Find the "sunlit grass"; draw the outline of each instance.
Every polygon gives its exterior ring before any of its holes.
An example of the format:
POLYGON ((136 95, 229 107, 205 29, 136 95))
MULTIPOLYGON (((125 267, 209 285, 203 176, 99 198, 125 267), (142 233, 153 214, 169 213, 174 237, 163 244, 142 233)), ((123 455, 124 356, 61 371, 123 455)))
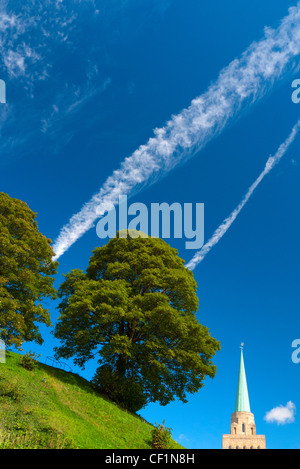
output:
MULTIPOLYGON (((30 371, 23 368, 19 363, 20 355, 9 352, 7 356, 6 364, 0 364, 0 448, 53 448, 128 449, 146 449, 151 448, 151 442, 153 426, 137 415, 126 411, 104 397, 95 392, 89 382, 77 375, 70 373, 39 363, 35 369, 30 371)), ((173 448, 182 448, 176 442, 172 442, 173 448)))

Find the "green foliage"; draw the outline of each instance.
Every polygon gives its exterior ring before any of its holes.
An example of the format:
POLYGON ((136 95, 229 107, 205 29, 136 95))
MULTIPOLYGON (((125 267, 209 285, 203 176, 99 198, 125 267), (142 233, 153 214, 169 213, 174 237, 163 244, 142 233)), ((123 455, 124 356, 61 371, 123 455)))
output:
POLYGON ((197 285, 191 271, 185 268, 183 259, 179 258, 177 251, 160 239, 139 237, 135 238, 118 236, 104 246, 94 250, 86 273, 80 270, 73 270, 67 274, 59 292, 61 298, 59 319, 55 328, 55 337, 61 341, 61 346, 56 349, 56 357, 73 358, 76 364, 83 366, 90 359, 97 356, 99 365, 95 378, 95 382, 101 391, 128 408, 136 410, 148 403, 157 401, 165 406, 176 397, 185 403, 187 393, 196 393, 202 386, 206 376, 214 377, 216 369, 211 360, 216 351, 220 349, 219 342, 212 338, 207 328, 199 323, 196 317, 198 302, 196 291, 197 285))
POLYGON ((170 449, 171 447, 172 435, 172 429, 164 426, 164 420, 162 424, 157 424, 155 428, 153 429, 152 434, 152 449, 170 449))
POLYGON ((144 407, 147 401, 144 391, 142 383, 131 377, 126 377, 123 375, 115 372, 108 366, 105 366, 98 368, 92 382, 99 392, 108 396, 112 400, 131 412, 136 412, 143 407, 144 407))
POLYGON ((13 345, 20 349, 24 341, 35 341, 41 344, 42 340, 36 323, 51 324, 48 310, 41 305, 41 300, 48 297, 55 298, 55 291, 53 287, 53 276, 56 272, 57 263, 52 261, 53 251, 50 245, 51 241, 39 232, 35 215, 24 202, 10 197, 6 194, 0 192, 0 320, 0 338, 4 340, 7 346, 13 345))
POLYGON ((30 371, 31 371, 36 367, 38 363, 38 359, 40 355, 38 355, 34 352, 30 351, 24 355, 21 355, 20 358, 19 362, 22 367, 30 371))

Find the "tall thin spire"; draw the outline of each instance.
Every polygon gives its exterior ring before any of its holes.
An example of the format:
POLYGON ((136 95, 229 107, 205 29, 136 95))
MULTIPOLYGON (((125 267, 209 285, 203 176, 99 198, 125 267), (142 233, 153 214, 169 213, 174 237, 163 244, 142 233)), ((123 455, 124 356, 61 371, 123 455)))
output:
POLYGON ((243 355, 243 348, 244 344, 242 342, 241 347, 241 351, 240 364, 237 390, 235 408, 235 412, 243 411, 250 412, 250 407, 248 391, 246 377, 244 362, 243 355))
POLYGON ((243 348, 244 344, 242 342, 241 347, 241 351, 239 373, 235 409, 231 416, 230 434, 224 434, 222 440, 222 449, 266 449, 266 440, 265 435, 260 435, 256 434, 256 428, 254 415, 250 410, 250 406, 247 385, 244 362, 243 355, 243 348))

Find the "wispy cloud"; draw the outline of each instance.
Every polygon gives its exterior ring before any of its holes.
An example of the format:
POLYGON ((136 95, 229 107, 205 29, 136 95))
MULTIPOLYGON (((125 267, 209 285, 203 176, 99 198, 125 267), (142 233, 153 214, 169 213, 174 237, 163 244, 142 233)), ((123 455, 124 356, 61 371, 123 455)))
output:
POLYGON ((229 229, 256 189, 263 179, 273 168, 280 160, 287 151, 291 144, 294 140, 299 130, 300 124, 300 119, 293 128, 290 134, 283 144, 281 144, 275 155, 268 158, 264 169, 255 181, 250 187, 242 200, 239 204, 217 229, 209 240, 193 257, 185 266, 191 270, 192 270, 201 262, 210 251, 221 239, 229 229))
POLYGON ((41 131, 44 133, 52 133, 56 135, 58 124, 61 124, 74 114, 78 113, 91 101, 95 99, 109 87, 112 81, 110 77, 107 77, 102 83, 98 83, 95 85, 88 80, 85 84, 81 86, 73 87, 73 92, 70 91, 68 84, 65 84, 63 91, 56 96, 55 103, 50 105, 45 111, 41 119, 41 131))
POLYGON ((19 29, 20 22, 19 21, 16 15, 12 14, 13 15, 8 15, 8 14, 4 12, 0 12, 0 30, 2 33, 8 29, 10 28, 14 28, 19 29))
POLYGON ((278 425, 282 425, 290 423, 292 423, 295 421, 295 417, 296 407, 294 403, 290 401, 285 405, 286 406, 280 405, 274 408, 267 412, 264 418, 266 422, 271 423, 277 423, 278 425))
POLYGON ((27 21, 20 19, 16 14, 9 14, 4 11, 0 11, 0 32, 1 30, 0 47, 1 55, 4 66, 10 76, 18 76, 19 74, 23 75, 25 71, 25 62, 26 54, 24 49, 28 47, 25 43, 16 45, 20 35, 23 34, 26 29, 26 25, 27 21), (23 49, 21 54, 21 48, 23 49))
POLYGON ((8 164, 13 160, 37 153, 42 149, 54 154, 60 151, 74 136, 77 127, 71 124, 79 114, 85 114, 86 107, 93 105, 93 100, 101 102, 101 96, 110 84, 111 79, 98 70, 99 56, 103 48, 102 43, 92 44, 80 40, 102 20, 95 17, 95 7, 92 0, 72 0, 68 2, 45 0, 36 0, 32 2, 12 2, 0 0, 0 60, 1 78, 7 83, 7 104, 0 107, 0 165, 8 164), (70 70, 68 63, 72 63, 72 70, 70 70))
POLYGON ((180 441, 188 442, 190 441, 188 437, 184 434, 180 434, 178 438, 180 441))
POLYGON ((77 240, 88 230, 92 227, 96 219, 104 213, 107 207, 117 204, 119 195, 124 194, 131 195, 141 188, 142 184, 150 184, 200 150, 212 139, 220 134, 232 119, 238 117, 241 109, 252 104, 262 97, 271 88, 275 81, 282 77, 285 73, 296 67, 295 58, 300 54, 300 1, 296 7, 291 8, 277 29, 265 28, 265 36, 261 41, 252 43, 239 59, 235 59, 225 68, 221 72, 218 78, 205 93, 193 100, 190 106, 179 114, 171 118, 164 127, 154 130, 154 135, 146 144, 141 146, 129 157, 124 160, 120 168, 113 173, 108 179, 103 186, 61 230, 54 246, 54 250, 58 259, 77 240))

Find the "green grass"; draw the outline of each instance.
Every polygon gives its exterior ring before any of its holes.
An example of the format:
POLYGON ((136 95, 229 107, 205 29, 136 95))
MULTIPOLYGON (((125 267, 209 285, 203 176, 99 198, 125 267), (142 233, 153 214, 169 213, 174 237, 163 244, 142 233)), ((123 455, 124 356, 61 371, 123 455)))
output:
MULTIPOLYGON (((30 371, 23 368, 19 362, 21 355, 7 351, 6 364, 0 363, 0 448, 67 448, 90 449, 151 449, 152 432, 154 427, 135 414, 128 412, 106 398, 95 392, 90 383, 78 375, 39 363, 35 369, 30 371)), ((172 440, 172 448, 183 448, 172 440)))

